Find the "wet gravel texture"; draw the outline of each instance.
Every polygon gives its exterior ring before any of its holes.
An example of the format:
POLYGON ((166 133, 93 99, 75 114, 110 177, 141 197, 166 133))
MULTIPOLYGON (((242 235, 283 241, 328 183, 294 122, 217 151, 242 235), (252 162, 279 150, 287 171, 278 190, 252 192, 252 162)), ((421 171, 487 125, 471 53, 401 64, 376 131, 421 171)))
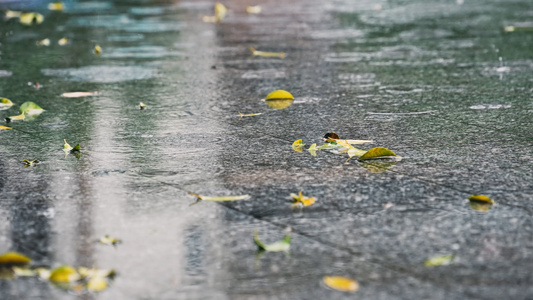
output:
POLYGON ((24 26, 14 19, 0 21, 0 95, 18 104, 0 112, 0 119, 19 114, 17 105, 34 100, 47 111, 33 119, 5 124, 13 130, 0 130, 0 252, 17 251, 32 257, 35 265, 54 267, 64 264, 115 269, 119 275, 103 293, 68 293, 35 278, 0 280, 0 299, 354 299, 533 299, 533 125, 533 38, 532 1, 384 1, 224 1, 230 12, 220 24, 202 23, 201 15, 213 15, 213 2, 207 1, 66 1, 66 12, 50 12, 43 1, 0 2, 0 9, 40 11, 46 17, 42 25, 24 26), (301 138, 307 147, 332 130, 344 138, 375 140, 360 148, 387 147, 404 158, 384 168, 320 150, 317 157, 291 149, 292 142, 301 138), (281 239, 288 231, 292 239, 290 253, 258 253, 252 238, 255 229, 266 243, 281 239), (356 295, 328 289, 321 282, 324 275, 348 276, 360 282, 356 295), (277 88, 290 91, 296 98, 290 107, 274 110, 262 99, 277 88), (195 203, 189 191, 204 195, 252 195, 248 201, 195 203), (474 194, 485 194, 496 201, 489 211, 473 210, 467 198, 474 194), (291 194, 299 191, 318 200, 313 206, 291 210, 291 194), (424 267, 426 258, 455 254, 451 266, 424 267), (82 146, 81 156, 63 155, 63 139, 82 146), (62 98, 62 92, 100 90, 100 95, 84 98, 62 98), (252 56, 249 47, 264 51, 286 52, 285 59, 252 56), (124 240, 115 248, 97 243, 106 233, 124 240), (261 4, 261 14, 245 14, 245 6, 261 4), (24 168, 23 159, 40 159, 38 166, 24 168), (50 47, 35 45, 44 38, 50 38, 50 47), (512 25, 521 30, 506 33, 503 27, 512 25), (61 37, 70 38, 66 46, 56 44, 61 37), (92 53, 96 43, 102 47, 102 55, 92 53), (239 118, 238 112, 263 114, 239 118), (139 111, 138 102, 144 102, 149 109, 139 111))

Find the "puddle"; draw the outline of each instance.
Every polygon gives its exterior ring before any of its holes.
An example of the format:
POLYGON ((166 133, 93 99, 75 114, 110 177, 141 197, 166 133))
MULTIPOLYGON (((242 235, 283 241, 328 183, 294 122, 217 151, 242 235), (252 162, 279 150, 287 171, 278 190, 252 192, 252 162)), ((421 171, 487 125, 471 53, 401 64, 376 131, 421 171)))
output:
POLYGON ((157 71, 155 69, 133 66, 86 66, 88 67, 59 69, 44 69, 40 71, 47 76, 54 76, 63 77, 65 80, 72 81, 106 83, 120 82, 134 80, 141 80, 153 78, 157 75, 157 71))
POLYGON ((12 76, 13 73, 10 71, 4 70, 0 70, 0 77, 7 77, 12 76))

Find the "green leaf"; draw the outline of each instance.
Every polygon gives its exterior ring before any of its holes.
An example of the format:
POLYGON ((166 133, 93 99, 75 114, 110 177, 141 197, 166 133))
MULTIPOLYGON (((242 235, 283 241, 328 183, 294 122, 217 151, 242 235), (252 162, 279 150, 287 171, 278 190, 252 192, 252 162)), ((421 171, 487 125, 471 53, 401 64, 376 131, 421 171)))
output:
POLYGON ((437 266, 449 265, 455 257, 455 255, 438 255, 440 256, 435 256, 429 259, 424 262, 424 265, 428 267, 437 266))
POLYGON ((0 256, 0 266, 13 265, 25 265, 30 263, 31 259, 28 257, 24 255, 17 252, 7 252, 1 255, 0 256))
POLYGON ((397 156, 395 153, 388 149, 383 147, 377 147, 369 150, 359 157, 359 160, 371 159, 384 158, 384 157, 397 156))
POLYGON ((259 240, 257 231, 254 231, 254 240, 255 244, 259 247, 260 250, 262 250, 270 252, 288 252, 290 248, 290 244, 291 240, 289 235, 286 235, 283 240, 281 240, 271 244, 265 244, 259 240))
POLYGON ((201 200, 210 201, 234 201, 245 200, 251 197, 248 195, 228 196, 206 196, 197 194, 190 192, 189 193, 189 194, 194 196, 201 200))
POLYGON ((20 106, 19 111, 29 116, 32 115, 38 115, 40 114, 45 110, 40 107, 40 106, 33 102, 28 102, 25 102, 20 106))
POLYGON ((317 147, 316 143, 315 143, 311 145, 308 150, 312 156, 316 157, 317 155, 316 151, 318 150, 317 147))

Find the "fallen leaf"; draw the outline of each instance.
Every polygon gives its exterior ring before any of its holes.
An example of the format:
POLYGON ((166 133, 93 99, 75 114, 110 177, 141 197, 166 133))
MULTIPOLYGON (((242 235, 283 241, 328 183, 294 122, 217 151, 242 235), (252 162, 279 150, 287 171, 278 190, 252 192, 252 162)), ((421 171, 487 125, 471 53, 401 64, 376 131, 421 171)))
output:
POLYGON ((42 14, 33 12, 27 12, 29 13, 24 13, 20 15, 19 19, 20 23, 28 26, 36 24, 40 24, 44 21, 44 17, 42 14))
POLYGON ((260 250, 262 250, 270 252, 288 252, 290 248, 290 245, 291 239, 289 235, 286 235, 283 240, 278 241, 271 244, 265 244, 260 241, 258 237, 258 232, 254 230, 254 241, 260 250))
POLYGON ((65 8, 63 3, 61 2, 53 2, 48 4, 48 9, 52 11, 63 11, 64 9, 65 8))
POLYGON ((65 154, 77 152, 80 152, 81 149, 80 144, 77 144, 73 147, 69 145, 65 139, 64 138, 64 143, 63 150, 65 153, 65 154))
POLYGON ((30 263, 31 259, 28 257, 22 254, 15 252, 7 252, 1 255, 0 256, 0 266, 13 265, 25 265, 30 263))
POLYGON ((359 157, 359 160, 372 159, 382 158, 386 157, 397 156, 395 153, 388 149, 383 147, 377 147, 369 150, 365 153, 359 157))
POLYGON ((6 98, 1 98, 0 101, 0 110, 4 110, 8 109, 15 104, 10 100, 6 98))
POLYGON ((275 57, 279 58, 284 59, 286 55, 284 52, 271 52, 259 51, 253 48, 254 47, 249 47, 249 49, 252 53, 253 56, 268 57, 275 57))
POLYGON ((59 40, 58 41, 58 45, 63 46, 68 44, 69 43, 69 39, 65 37, 64 37, 59 40))
POLYGON ((108 236, 110 235, 105 235, 105 236, 99 239, 99 242, 106 245, 110 245, 115 246, 123 242, 119 239, 108 236))
POLYGON ((62 92, 61 97, 68 98, 78 98, 83 97, 96 96, 100 94, 100 92, 98 91, 95 91, 91 92, 69 92, 63 93, 62 92))
POLYGON ((86 287, 88 291, 94 292, 98 292, 102 291, 106 289, 108 285, 108 282, 106 278, 99 276, 93 276, 88 280, 87 285, 86 287))
POLYGON ((94 54, 99 55, 102 53, 102 49, 99 45, 95 45, 93 50, 94 52, 94 54))
POLYGON ((473 195, 469 197, 469 204, 471 208, 478 211, 485 212, 491 209, 494 203, 492 199, 487 196, 483 195, 473 195))
POLYGON ((255 6, 247 6, 246 9, 246 13, 251 14, 258 14, 260 13, 262 9, 261 6, 257 5, 255 6))
POLYGON ((28 268, 13 267, 12 269, 14 273, 17 277, 32 277, 36 275, 36 272, 28 268))
POLYGON ((357 292, 359 288, 359 286, 358 282, 349 278, 338 276, 324 276, 323 279, 324 284, 328 287, 339 291, 348 292, 357 292))
POLYGON ((473 195, 468 198, 471 201, 477 202, 488 203, 493 204, 495 202, 492 199, 487 196, 483 195, 473 195))
POLYGON ((40 162, 40 161, 36 159, 29 161, 31 160, 24 159, 23 162, 25 164, 25 168, 26 167, 34 166, 40 162))
POLYGON ((295 207, 309 206, 315 203, 316 201, 317 200, 313 197, 309 197, 309 198, 303 196, 303 195, 302 191, 299 191, 298 195, 293 193, 290 194, 294 201, 292 206, 295 207))
POLYGON ((5 19, 8 20, 12 18, 19 18, 22 14, 22 12, 20 11, 16 11, 6 10, 5 15, 5 19))
POLYGON ((19 115, 18 115, 7 117, 5 119, 6 122, 10 122, 14 121, 23 120, 25 119, 25 115, 24 112, 19 115))
POLYGON ((262 113, 258 113, 244 114, 240 112, 238 112, 239 116, 240 116, 239 120, 243 118, 244 117, 252 117, 262 115, 262 113))
POLYGON ((227 9, 224 5, 219 2, 217 2, 214 7, 215 13, 216 22, 219 23, 224 19, 226 15, 228 10, 227 9))
POLYGON ((449 265, 455 257, 454 255, 438 255, 426 260, 424 263, 424 265, 428 267, 437 266, 449 265))
POLYGON ((265 99, 268 100, 272 100, 289 99, 294 99, 293 95, 288 92, 284 90, 277 90, 268 94, 265 99))
POLYGON ((44 268, 37 268, 35 270, 40 278, 43 280, 49 280, 51 273, 52 272, 48 269, 44 268))
POLYGON ((71 266, 63 265, 53 270, 50 275, 49 280, 55 283, 67 283, 77 281, 81 279, 81 275, 72 267, 71 266))
POLYGON ((310 152, 312 156, 316 157, 317 155, 316 151, 318 150, 317 147, 316 143, 315 143, 311 145, 308 150, 310 152))
POLYGON ((147 105, 142 102, 140 102, 138 107, 139 107, 140 110, 143 110, 147 108, 147 105))
POLYGON ((6 126, 0 125, 0 130, 7 130, 12 129, 12 127, 8 127, 6 126))
POLYGON ((304 144, 303 143, 302 139, 300 139, 293 142, 292 147, 292 149, 296 151, 296 152, 300 152, 300 154, 303 150, 303 147, 306 145, 304 144))
POLYGON ((50 46, 51 43, 49 38, 45 38, 45 39, 38 41, 36 43, 37 46, 50 46))
POLYGON ((45 110, 35 103, 30 101, 26 102, 25 102, 20 106, 19 110, 20 112, 25 114, 28 116, 41 114, 45 110))
POLYGON ((245 200, 249 198, 251 197, 249 195, 229 196, 214 196, 216 197, 209 196, 205 196, 189 192, 189 194, 194 196, 201 200, 208 201, 232 201, 245 200))

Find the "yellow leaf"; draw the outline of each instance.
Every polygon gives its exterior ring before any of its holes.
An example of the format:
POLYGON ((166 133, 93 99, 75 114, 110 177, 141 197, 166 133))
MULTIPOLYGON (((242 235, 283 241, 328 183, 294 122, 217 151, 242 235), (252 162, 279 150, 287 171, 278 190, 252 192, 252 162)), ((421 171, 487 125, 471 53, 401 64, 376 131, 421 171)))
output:
POLYGON ((217 2, 214 7, 215 13, 215 18, 217 23, 220 23, 225 17, 227 13, 227 9, 224 5, 219 2, 217 2))
POLYGON ((77 281, 81 279, 80 275, 74 268, 70 266, 65 265, 57 268, 52 271, 50 275, 49 280, 55 283, 67 283, 77 281))
POLYGON ((288 92, 284 90, 277 90, 268 94, 265 99, 268 100, 272 100, 289 99, 294 99, 293 95, 288 92))
POLYGON ((246 8, 246 12, 249 14, 259 14, 261 11, 261 6, 257 5, 255 6, 247 6, 246 8))
POLYGON ((111 237, 108 235, 103 236, 105 237, 100 238, 99 242, 103 244, 108 245, 116 246, 116 245, 121 243, 122 241, 119 239, 111 237))
POLYGON ((12 127, 8 127, 6 126, 0 125, 0 130, 7 130, 12 129, 12 127))
POLYGON ((107 288, 108 284, 107 280, 103 277, 99 276, 93 276, 95 277, 91 277, 87 283, 87 290, 90 291, 95 292, 99 292, 104 290, 107 288))
POLYGON ((286 55, 284 52, 271 52, 259 51, 253 48, 254 47, 249 47, 249 49, 252 53, 253 56, 268 57, 275 57, 279 58, 284 59, 286 55))
POLYGON ((93 50, 96 55, 100 55, 102 53, 102 49, 99 45, 95 45, 93 50))
POLYGON ((6 98, 1 98, 0 101, 0 110, 8 109, 9 108, 14 105, 12 101, 6 98))
POLYGON ((249 117, 258 116, 262 114, 263 113, 258 113, 244 114, 240 112, 237 113, 241 116, 240 117, 239 120, 243 118, 244 117, 249 117))
POLYGON ((22 254, 15 252, 7 252, 1 255, 0 256, 0 266, 4 265, 25 265, 30 263, 31 259, 28 257, 22 254))
POLYGON ((72 149, 73 151, 73 147, 71 146, 67 143, 66 139, 64 139, 64 143, 63 150, 65 153, 69 153, 72 149))
POLYGON ((305 143, 304 145, 302 139, 298 139, 300 140, 296 140, 292 145, 292 149, 296 151, 296 152, 300 152, 301 153, 303 149, 303 146, 305 146, 305 143))
POLYGON ((95 91, 91 92, 69 92, 63 93, 62 92, 61 97, 68 98, 76 98, 83 97, 94 96, 99 95, 100 92, 98 91, 95 91))
POLYGON ((20 19, 19 20, 21 24, 27 25, 40 24, 44 21, 44 17, 42 14, 31 12, 27 13, 24 13, 20 15, 20 19))
POLYGON ((7 117, 5 120, 7 121, 5 122, 8 122, 20 120, 24 120, 25 118, 25 114, 24 112, 19 115, 7 117))
POLYGON ((435 256, 429 259, 424 262, 424 265, 430 267, 437 266, 450 265, 455 256, 453 255, 437 255, 439 256, 435 256))
POLYGON ((139 105, 139 109, 142 110, 146 109, 147 107, 147 105, 142 102, 140 102, 139 105))
POLYGON ((61 2, 53 2, 48 4, 48 9, 52 11, 63 11, 64 9, 64 4, 61 2))
POLYGON ((477 202, 488 203, 493 204, 495 202, 492 199, 487 196, 483 195, 473 195, 468 198, 471 202, 477 202))
POLYGON ((58 45, 63 46, 68 44, 69 43, 69 39, 65 37, 64 37, 59 40, 58 41, 58 45))
POLYGON ((244 200, 250 198, 250 196, 249 195, 229 196, 205 196, 189 192, 189 194, 194 196, 201 200, 210 201, 233 201, 244 200))
POLYGON ((347 292, 357 292, 359 288, 359 286, 358 282, 349 278, 338 276, 324 276, 323 279, 324 284, 330 288, 340 291, 347 292))
POLYGON ((388 149, 383 147, 377 147, 369 150, 365 153, 359 157, 359 160, 372 159, 387 157, 393 156, 397 156, 395 153, 388 149))
POLYGON ((316 201, 317 200, 313 197, 309 197, 309 198, 303 196, 303 195, 302 191, 299 191, 298 195, 291 193, 292 198, 293 196, 294 201, 292 206, 294 207, 309 206, 315 203, 316 201))

